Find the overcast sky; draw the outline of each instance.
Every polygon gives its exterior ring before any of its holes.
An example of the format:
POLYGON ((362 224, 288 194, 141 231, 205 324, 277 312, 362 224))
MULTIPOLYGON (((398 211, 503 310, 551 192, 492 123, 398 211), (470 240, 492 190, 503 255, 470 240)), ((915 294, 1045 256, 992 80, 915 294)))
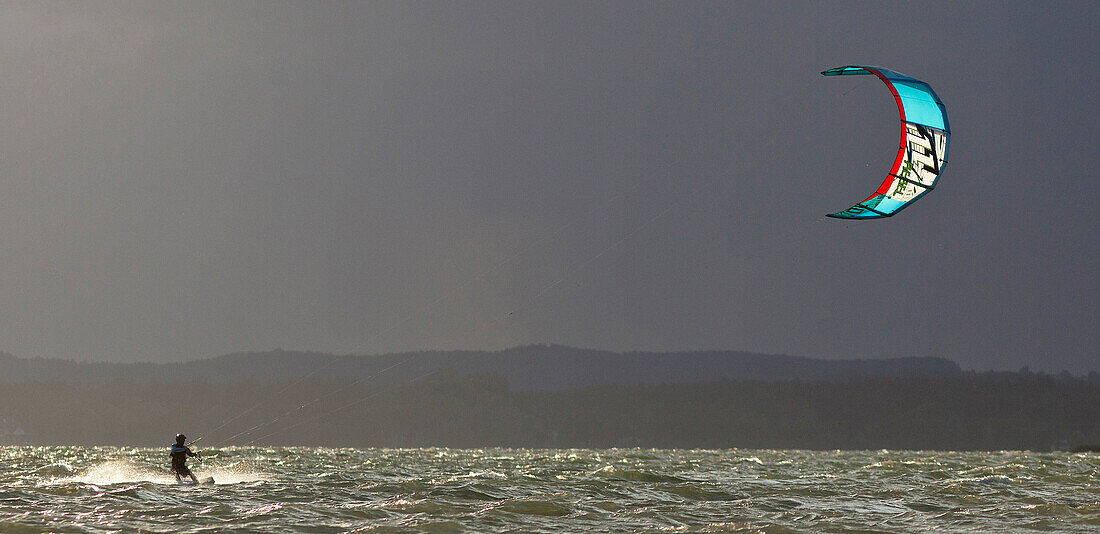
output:
POLYGON ((731 349, 832 358, 943 356, 975 369, 1100 370, 1097 140, 1098 3, 552 2, 214 3, 3 3, 0 12, 0 350, 17 355, 121 361, 191 359, 244 350, 298 349, 361 354, 420 349, 493 349, 528 343, 554 343, 615 350, 731 349), (885 86, 873 77, 821 77, 823 69, 850 64, 881 65, 930 82, 946 104, 952 128, 951 159, 935 191, 892 219, 852 222, 821 218, 867 197, 881 182, 894 158, 900 131, 896 106, 885 86))

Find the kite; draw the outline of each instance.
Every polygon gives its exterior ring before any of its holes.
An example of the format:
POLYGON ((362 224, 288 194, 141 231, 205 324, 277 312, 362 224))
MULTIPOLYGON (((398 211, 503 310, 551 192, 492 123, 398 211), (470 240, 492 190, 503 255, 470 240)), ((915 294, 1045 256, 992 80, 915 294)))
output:
POLYGON ((897 72, 880 67, 856 65, 833 68, 822 72, 826 76, 849 75, 875 75, 890 89, 898 106, 902 128, 898 153, 892 167, 885 180, 870 197, 845 210, 827 215, 828 217, 846 219, 874 219, 893 216, 932 190, 947 163, 950 132, 946 110, 941 100, 927 83, 897 72))

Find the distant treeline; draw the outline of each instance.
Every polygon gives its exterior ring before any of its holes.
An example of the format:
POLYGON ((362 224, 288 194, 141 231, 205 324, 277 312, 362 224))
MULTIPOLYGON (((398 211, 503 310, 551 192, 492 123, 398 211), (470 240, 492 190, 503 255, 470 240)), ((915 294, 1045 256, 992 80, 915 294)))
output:
POLYGON ((370 387, 349 380, 245 381, 231 384, 190 381, 112 381, 100 384, 76 384, 57 382, 0 382, 0 416, 21 426, 28 444, 166 446, 177 432, 204 438, 200 446, 279 445, 377 447, 630 447, 689 448, 920 449, 950 450, 1051 449, 1100 442, 1100 385, 1083 379, 1027 373, 963 373, 949 377, 870 378, 846 381, 727 381, 530 391, 512 389, 503 377, 492 375, 465 377, 444 371, 420 381, 370 387))
POLYGON ((202 381, 232 383, 249 380, 264 381, 296 380, 305 377, 340 380, 364 379, 374 383, 402 384, 438 370, 451 369, 458 377, 494 374, 505 378, 515 390, 559 390, 601 385, 639 385, 726 380, 846 380, 888 377, 947 377, 961 374, 961 369, 951 360, 930 357, 914 358, 827 360, 784 355, 771 355, 732 351, 650 352, 619 353, 554 345, 530 345, 498 351, 451 351, 415 352, 375 355, 339 355, 305 352, 276 351, 234 354, 180 363, 135 363, 81 362, 40 358, 24 359, 0 353, 0 381, 51 381, 94 384, 120 379, 138 381, 202 381))

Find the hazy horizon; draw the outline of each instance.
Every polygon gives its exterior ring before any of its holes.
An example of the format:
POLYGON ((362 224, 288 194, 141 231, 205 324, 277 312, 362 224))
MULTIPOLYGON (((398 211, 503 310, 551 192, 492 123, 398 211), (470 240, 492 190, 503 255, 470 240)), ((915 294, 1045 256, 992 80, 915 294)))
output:
MULTIPOLYGON (((239 351, 177 360, 142 360, 126 361, 104 360, 80 360, 34 356, 26 356, 0 351, 0 356, 6 355, 23 360, 42 358, 49 360, 91 364, 182 364, 206 362, 226 357, 273 354, 280 353, 342 358, 369 358, 439 354, 504 354, 534 347, 556 347, 570 351, 589 352, 605 355, 622 356, 665 356, 711 354, 724 354, 803 359, 822 362, 838 362, 845 361, 866 362, 897 361, 927 358, 944 360, 958 366, 959 371, 982 373, 987 371, 1004 372, 1028 372, 1053 375, 1068 371, 1037 368, 1025 365, 1015 369, 976 368, 959 365, 955 360, 941 356, 899 356, 880 358, 871 357, 859 358, 823 358, 798 354, 764 353, 726 349, 700 349, 680 351, 648 351, 644 350, 618 351, 553 344, 541 344, 537 343, 511 346, 495 349, 410 350, 379 353, 336 353, 312 350, 277 347, 272 349, 239 351)), ((1087 369, 1071 373, 1075 378, 1089 378, 1100 369, 1087 369)), ((318 370, 330 370, 331 362, 325 362, 318 370)))
POLYGON ((121 362, 170 362, 281 348, 339 354, 377 354, 426 350, 486 350, 543 342, 612 351, 726 350, 832 359, 932 356, 950 359, 966 369, 1100 370, 1100 245, 1093 206, 1100 197, 1091 162, 1099 115, 1096 110, 1097 3, 833 3, 433 2, 313 3, 243 2, 6 3, 0 6, 0 54, 7 81, 0 91, 0 309, 0 350, 17 356, 121 362), (881 65, 927 81, 945 102, 953 133, 949 162, 935 191, 894 218, 860 223, 821 219, 866 197, 886 176, 898 141, 898 112, 887 89, 872 77, 824 78, 819 71, 848 64, 881 65))

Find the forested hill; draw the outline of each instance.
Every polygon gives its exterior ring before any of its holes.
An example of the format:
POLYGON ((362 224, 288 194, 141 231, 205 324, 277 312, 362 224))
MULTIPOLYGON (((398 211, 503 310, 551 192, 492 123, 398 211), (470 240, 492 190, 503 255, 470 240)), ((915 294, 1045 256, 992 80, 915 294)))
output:
POLYGON ((505 378, 514 390, 556 390, 601 385, 646 385, 735 380, 781 381, 786 380, 850 381, 871 378, 922 378, 959 376, 963 371, 952 361, 935 357, 911 358, 830 360, 729 351, 645 352, 620 353, 552 345, 530 345, 498 351, 445 351, 400 353, 366 356, 284 351, 241 353, 176 364, 81 362, 42 358, 24 359, 0 353, 0 381, 60 381, 78 383, 100 383, 113 380, 158 381, 190 380, 223 384, 245 380, 280 381, 310 378, 360 379, 372 383, 402 383, 446 370, 459 377, 490 373, 505 378))

